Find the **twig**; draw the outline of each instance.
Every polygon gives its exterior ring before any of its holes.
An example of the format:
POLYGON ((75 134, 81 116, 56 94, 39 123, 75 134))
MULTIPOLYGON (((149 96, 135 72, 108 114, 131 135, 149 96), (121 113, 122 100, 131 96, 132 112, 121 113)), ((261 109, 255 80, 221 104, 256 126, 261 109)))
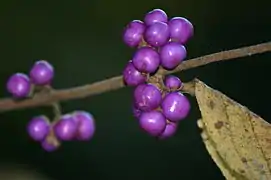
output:
MULTIPOLYGON (((124 87, 123 81, 122 80, 122 76, 118 76, 91 84, 62 90, 57 90, 53 91, 48 94, 37 94, 32 98, 19 101, 16 101, 10 98, 6 98, 0 99, 0 112, 10 111, 16 109, 28 108, 38 106, 46 106, 58 101, 65 101, 69 100, 74 99, 84 98, 88 96, 100 94, 106 92, 115 90, 124 87)), ((173 71, 167 71, 164 73, 168 74, 201 66, 218 61, 222 61, 229 60, 242 57, 249 56, 266 52, 271 51, 271 42, 269 42, 260 44, 241 48, 212 54, 192 59, 185 61, 173 71)), ((190 92, 193 90, 189 90, 189 87, 193 87, 191 83, 184 86, 186 91, 190 92)))

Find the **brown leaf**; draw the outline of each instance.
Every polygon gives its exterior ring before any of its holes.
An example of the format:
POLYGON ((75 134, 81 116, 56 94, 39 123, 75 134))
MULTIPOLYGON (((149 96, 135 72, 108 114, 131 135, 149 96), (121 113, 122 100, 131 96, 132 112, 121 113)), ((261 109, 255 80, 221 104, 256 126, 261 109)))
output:
POLYGON ((201 113, 202 119, 198 121, 198 126, 203 129, 202 138, 207 150, 215 162, 222 172, 226 179, 231 180, 271 180, 271 125, 260 117, 249 110, 245 107, 239 104, 220 92, 209 87, 199 80, 195 80, 195 94, 201 113))

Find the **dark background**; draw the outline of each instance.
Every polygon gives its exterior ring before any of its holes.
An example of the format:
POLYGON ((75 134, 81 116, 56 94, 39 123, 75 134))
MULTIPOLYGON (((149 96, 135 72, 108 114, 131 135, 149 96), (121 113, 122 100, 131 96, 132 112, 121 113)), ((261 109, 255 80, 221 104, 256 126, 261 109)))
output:
MULTIPOLYGON (((195 25, 195 35, 187 46, 189 58, 240 47, 270 41, 271 35, 270 10, 271 2, 260 0, 256 1, 232 0, 225 1, 213 0, 200 1, 192 0, 170 0, 166 1, 158 0, 118 1, 114 0, 68 1, 18 1, 11 0, 0 2, 0 38, 1 52, 0 83, 2 87, 0 91, 0 97, 8 96, 5 87, 6 80, 12 73, 19 72, 27 73, 36 59, 47 59, 55 66, 56 74, 53 84, 55 88, 66 88, 90 83, 114 76, 119 75, 127 62, 132 56, 133 51, 122 43, 121 33, 125 25, 133 19, 142 19, 145 13, 155 8, 160 8, 166 11, 170 17, 177 16, 183 16, 187 18, 195 25)), ((33 116, 41 114, 51 115, 50 108, 38 108, 8 112, 0 115, 0 162, 25 164, 55 180, 65 180, 74 179, 81 180, 92 179, 96 180, 113 179, 168 179, 172 180, 179 179, 191 180, 202 179, 212 179, 219 180, 224 178, 209 156, 200 138, 196 122, 200 115, 195 99, 191 98, 192 108, 189 118, 181 123, 177 135, 165 141, 157 141, 141 131, 131 112, 132 90, 127 88, 83 99, 66 102, 62 104, 64 113, 77 109, 89 110, 96 117, 97 127, 97 132, 93 140, 85 143, 79 142, 65 143, 56 153, 45 153, 38 144, 31 141, 26 133, 25 127, 29 119, 33 116)), ((271 119, 270 106, 271 90, 269 77, 271 65, 271 55, 269 53, 213 64, 177 74, 185 81, 197 77, 207 84, 231 97, 266 119, 271 119)))

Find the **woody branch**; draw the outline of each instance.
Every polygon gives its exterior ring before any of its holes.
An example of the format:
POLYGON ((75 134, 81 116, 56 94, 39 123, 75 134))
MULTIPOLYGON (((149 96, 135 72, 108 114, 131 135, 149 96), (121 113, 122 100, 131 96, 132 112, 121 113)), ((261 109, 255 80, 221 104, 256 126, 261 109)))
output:
MULTIPOLYGON (((50 105, 55 102, 64 101, 82 98, 103 93, 121 88, 125 86, 122 79, 122 76, 118 76, 90 84, 85 85, 66 89, 54 90, 48 93, 41 93, 35 94, 32 98, 28 99, 20 100, 15 100, 11 98, 6 98, 0 99, 0 112, 10 111, 10 110, 27 108, 41 106, 45 106, 50 105)), ((238 58, 244 57, 267 52, 271 51, 271 42, 267 42, 261 44, 225 51, 220 52, 195 58, 185 61, 175 69, 171 71, 163 71, 164 74, 169 74, 174 73, 185 70, 190 69, 209 64, 210 63, 221 61, 232 60, 238 58)), ((184 84, 184 91, 188 92, 193 94, 194 89, 193 82, 189 82, 184 84)))

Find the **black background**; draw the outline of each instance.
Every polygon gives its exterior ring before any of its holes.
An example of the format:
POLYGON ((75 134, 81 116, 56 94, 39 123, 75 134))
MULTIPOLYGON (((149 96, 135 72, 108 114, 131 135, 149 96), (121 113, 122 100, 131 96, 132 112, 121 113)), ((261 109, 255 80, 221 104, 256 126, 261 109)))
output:
MULTIPOLYGON (((118 1, 114 0, 40 1, 18 1, 11 0, 0 2, 0 40, 1 52, 0 83, 2 87, 0 91, 2 97, 8 96, 5 87, 6 80, 14 72, 27 72, 37 59, 47 59, 55 66, 56 74, 53 84, 54 88, 66 88, 90 83, 121 74, 123 68, 134 52, 122 43, 121 33, 125 25, 133 19, 142 19, 145 13, 155 8, 160 8, 166 11, 170 17, 177 16, 184 16, 192 22, 195 28, 195 37, 187 44, 188 58, 259 43, 270 41, 271 24, 270 1, 258 0, 259 1, 230 0, 226 1, 212 0, 199 1, 193 0, 186 1, 174 0, 163 1, 159 0, 118 1)), ((200 115, 195 99, 191 98, 192 110, 189 117, 181 123, 177 135, 167 141, 157 141, 141 131, 132 115, 130 107, 132 97, 130 88, 124 88, 119 90, 83 99, 66 102, 62 104, 64 112, 69 112, 76 109, 88 110, 95 116, 97 125, 97 132, 93 140, 86 143, 79 142, 65 143, 56 153, 45 153, 38 144, 32 142, 26 134, 25 126, 32 116, 51 113, 50 108, 38 108, 8 112, 0 115, 0 163, 11 162, 28 165, 56 180, 67 180, 72 179, 83 180, 90 179, 99 180, 116 178, 121 179, 168 179, 172 180, 177 179, 193 180, 200 179, 223 179, 222 175, 208 154, 200 138, 196 122, 200 115)), ((270 108, 271 91, 270 80, 271 56, 267 53, 225 62, 216 63, 177 74, 184 82, 196 77, 212 87, 221 91, 230 97, 244 105, 267 120, 271 119, 270 108)))

